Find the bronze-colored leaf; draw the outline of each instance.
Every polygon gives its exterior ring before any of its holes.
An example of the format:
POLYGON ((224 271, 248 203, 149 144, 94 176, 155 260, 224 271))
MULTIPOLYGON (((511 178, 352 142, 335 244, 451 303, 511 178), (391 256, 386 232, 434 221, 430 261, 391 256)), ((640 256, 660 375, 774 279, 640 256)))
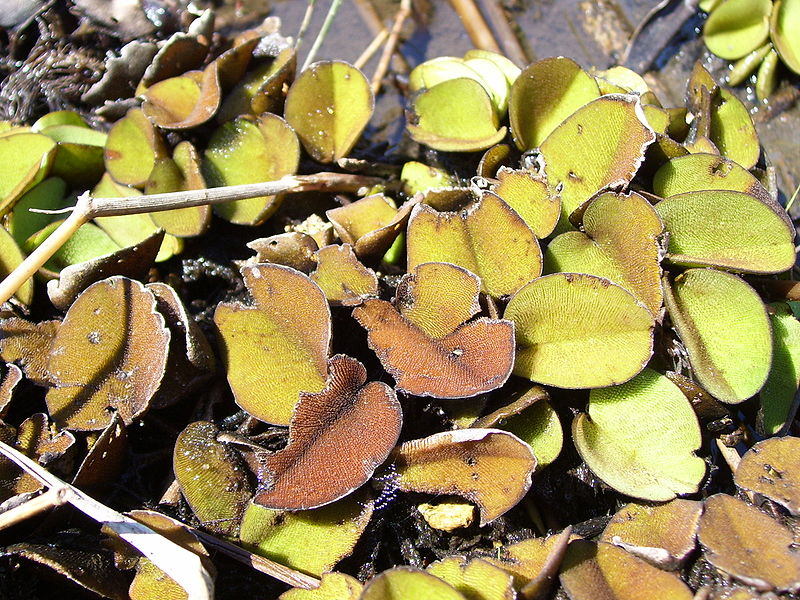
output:
POLYGON ((13 363, 21 367, 27 378, 40 385, 50 385, 47 367, 48 357, 53 340, 60 325, 59 321, 43 321, 39 323, 33 323, 17 317, 11 317, 0 321, 0 357, 3 361, 13 363))
POLYGON ((530 447, 510 433, 494 429, 463 429, 444 432, 404 443, 395 450, 392 456, 398 475, 396 484, 399 490, 441 494, 455 494, 467 499, 479 508, 482 526, 499 517, 518 503, 527 491, 531 483, 531 476, 536 466, 536 460, 530 447))
POLYGON ((173 468, 182 493, 204 527, 222 535, 234 535, 238 532, 242 516, 252 493, 245 466, 239 456, 225 444, 217 441, 218 429, 212 422, 198 421, 188 425, 177 438, 173 455, 173 468))
POLYGON ((154 294, 158 310, 165 319, 166 325, 170 332, 170 345, 166 369, 170 376, 163 381, 152 403, 152 408, 162 408, 176 403, 208 379, 215 369, 215 361, 213 352, 208 341, 197 323, 188 313, 176 291, 164 283, 156 282, 147 284, 147 288, 154 294))
POLYGON ((314 238, 307 234, 294 231, 263 238, 259 238, 247 243, 247 247, 255 251, 256 255, 254 259, 256 263, 265 262, 275 263, 286 266, 307 274, 314 270, 317 264, 315 253, 320 249, 314 238))
POLYGON ((642 559, 662 569, 673 570, 679 567, 695 548, 698 523, 702 510, 701 502, 679 499, 675 499, 667 503, 653 506, 637 503, 628 504, 618 511, 608 523, 599 540, 619 546, 642 559))
POLYGON ((47 369, 54 385, 48 392, 46 400, 52 418, 63 427, 81 430, 103 430, 111 421, 114 412, 118 413, 126 425, 149 408, 150 402, 158 388, 164 373, 170 336, 162 316, 157 313, 154 296, 141 283, 122 277, 113 277, 94 284, 85 290, 71 306, 53 340, 47 369))
POLYGON ((329 382, 322 392, 301 394, 290 424, 290 439, 286 448, 264 458, 260 487, 253 501, 266 507, 288 510, 310 509, 331 503, 364 484, 396 444, 402 423, 402 412, 394 391, 386 384, 374 382, 365 385, 367 378, 365 369, 357 360, 337 354, 329 360, 329 382))
POLYGON ((562 567, 560 580, 564 589, 572 600, 692 600, 693 594, 679 576, 656 568, 618 547, 602 542, 597 544, 583 540, 573 540, 569 545, 562 567))
POLYGON ((23 372, 18 366, 12 363, 6 363, 2 370, 2 378, 0 381, 0 421, 5 419, 8 411, 10 402, 12 398, 15 387, 23 378, 23 372))
POLYGON ((128 440, 127 431, 119 415, 115 414, 113 419, 95 440, 79 467, 72 482, 76 486, 82 489, 89 489, 97 487, 110 487, 117 479, 122 471, 127 458, 128 440))
POLYGON ((738 487, 751 491, 766 497, 787 509, 794 516, 800 515, 800 448, 800 440, 796 437, 782 437, 780 438, 770 438, 757 443, 744 455, 735 473, 735 481, 738 487))
POLYGON ((800 587, 800 558, 793 550, 795 543, 792 533, 777 521, 754 507, 726 494, 717 494, 705 500, 705 509, 699 524, 698 537, 700 542, 706 549, 705 558, 720 570, 760 591, 774 590, 796 592, 800 587))
POLYGON ((570 540, 572 528, 568 527, 561 532, 545 538, 530 538, 500 548, 496 555, 483 557, 483 559, 502 568, 513 576, 515 588, 519 589, 523 598, 536 599, 540 597, 538 593, 550 588, 557 575, 570 540))
POLYGON ((253 416, 270 423, 288 425, 300 392, 320 392, 325 386, 330 335, 330 308, 322 290, 306 276, 292 268, 271 264, 259 264, 242 269, 245 284, 253 299, 253 304, 222 303, 217 306, 214 319, 221 336, 222 351, 228 377, 236 402, 253 416))
POLYGON ((386 369, 396 380, 397 389, 416 395, 443 398, 460 398, 474 396, 500 387, 510 375, 514 352, 513 326, 507 321, 482 317, 473 321, 465 321, 477 311, 477 277, 448 263, 426 263, 417 267, 398 288, 397 308, 387 301, 370 299, 354 310, 353 316, 368 332, 368 341, 386 369), (438 309, 442 306, 449 306, 447 314, 438 309))

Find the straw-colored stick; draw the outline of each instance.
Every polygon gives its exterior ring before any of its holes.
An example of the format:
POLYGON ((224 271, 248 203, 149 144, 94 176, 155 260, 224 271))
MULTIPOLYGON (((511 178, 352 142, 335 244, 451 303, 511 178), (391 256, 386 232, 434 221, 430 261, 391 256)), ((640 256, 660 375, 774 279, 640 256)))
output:
POLYGON ((476 48, 501 53, 501 50, 486 22, 481 12, 475 4, 473 0, 450 0, 450 3, 458 15, 461 21, 463 26, 476 48))
POLYGON ((97 217, 146 213, 205 205, 211 205, 230 201, 284 193, 316 190, 325 191, 355 192, 363 188, 368 188, 384 180, 360 175, 321 172, 313 175, 283 177, 279 180, 259 183, 120 198, 96 198, 87 193, 81 195, 65 221, 15 269, 0 283, 0 304, 11 298, 26 280, 32 277, 82 225, 97 217))
POLYGON ((389 34, 388 29, 384 28, 379 31, 379 32, 373 39, 367 47, 353 64, 356 68, 361 69, 365 66, 385 41, 389 34))
POLYGON ((373 94, 379 93, 383 78, 388 69, 390 61, 398 42, 400 33, 405 22, 411 13, 411 0, 402 0, 399 11, 396 16, 378 65, 372 79, 371 86, 373 94))

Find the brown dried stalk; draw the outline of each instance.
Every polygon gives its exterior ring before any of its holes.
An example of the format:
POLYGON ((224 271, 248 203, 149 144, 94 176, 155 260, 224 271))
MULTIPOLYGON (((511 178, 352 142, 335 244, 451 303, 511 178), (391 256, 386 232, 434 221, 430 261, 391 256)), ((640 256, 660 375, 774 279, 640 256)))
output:
POLYGON ((31 278, 64 243, 84 224, 97 217, 145 213, 213 204, 275 194, 317 190, 322 191, 355 192, 382 182, 379 178, 351 174, 323 173, 300 176, 288 176, 276 181, 158 194, 119 198, 94 198, 87 192, 81 195, 65 221, 15 269, 0 283, 0 305, 10 299, 24 282, 31 278))
POLYGON ((405 22, 411 13, 411 0, 401 0, 401 4, 385 46, 381 57, 371 82, 371 88, 374 95, 379 92, 383 78, 389 66, 389 63, 397 45, 400 33, 405 22))

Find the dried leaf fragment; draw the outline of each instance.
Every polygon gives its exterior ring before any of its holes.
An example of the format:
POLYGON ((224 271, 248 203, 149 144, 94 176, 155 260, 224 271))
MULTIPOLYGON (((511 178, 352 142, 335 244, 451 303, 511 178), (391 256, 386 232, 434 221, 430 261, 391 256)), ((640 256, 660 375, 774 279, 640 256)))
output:
POLYGON ((771 438, 758 442, 743 456, 735 474, 735 480, 738 487, 760 494, 779 504, 788 510, 794 516, 800 515, 800 482, 797 477, 800 472, 800 440, 795 437, 783 437, 781 438, 771 438))

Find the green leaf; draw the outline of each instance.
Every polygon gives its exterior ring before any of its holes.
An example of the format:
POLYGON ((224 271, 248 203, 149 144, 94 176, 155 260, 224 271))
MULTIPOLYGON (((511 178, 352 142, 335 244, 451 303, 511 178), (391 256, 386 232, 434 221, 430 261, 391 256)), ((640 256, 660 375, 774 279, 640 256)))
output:
POLYGON ((480 201, 459 212, 440 212, 425 204, 415 206, 408 225, 407 238, 408 270, 413 270, 417 265, 427 262, 449 262, 473 272, 480 277, 483 291, 496 298, 513 293, 541 273, 541 250, 534 234, 519 215, 495 194, 485 192, 480 201))
POLYGON ((586 274, 558 273, 538 278, 520 289, 511 299, 503 317, 514 321, 518 349, 514 373, 528 378, 532 381, 565 388, 592 388, 613 385, 629 380, 643 369, 652 354, 654 319, 650 311, 629 292, 606 279, 586 274))
POLYGON ((458 78, 445 81, 421 92, 414 99, 412 109, 409 113, 407 127, 411 136, 415 141, 441 151, 468 152, 485 149, 499 142, 505 137, 506 128, 502 127, 498 130, 498 119, 490 98, 483 86, 471 78, 458 78), (453 104, 453 98, 458 98, 458 102, 453 104))
POLYGON ((331 569, 340 560, 350 554, 372 516, 373 505, 366 492, 361 491, 322 507, 310 510, 288 511, 274 510, 252 503, 247 506, 242 522, 239 536, 243 546, 255 553, 311 575, 317 576, 331 569))
POLYGON ((559 272, 586 273, 606 278, 630 291, 657 316, 660 312, 662 304, 660 257, 660 239, 663 233, 663 225, 658 215, 648 201, 638 194, 625 195, 605 191, 593 199, 583 214, 583 233, 578 231, 566 232, 553 239, 548 246, 545 257, 545 270, 550 273, 559 272))
POLYGON ((713 98, 712 103, 710 133, 710 139, 722 155, 736 162, 746 169, 750 169, 754 167, 760 155, 760 148, 758 136, 749 111, 739 99, 730 91, 720 88, 717 96, 713 98))
POLYGON ((709 265, 742 272, 759 273, 779 273, 791 268, 795 261, 794 230, 777 211, 785 212, 779 207, 775 208, 748 194, 734 191, 711 190, 684 193, 669 197, 658 203, 655 208, 662 219, 669 235, 667 260, 675 264, 692 266, 709 265))
POLYGON ((366 78, 361 71, 346 62, 338 61, 322 61, 313 64, 302 72, 289 89, 285 106, 285 118, 295 130, 303 146, 314 159, 323 163, 330 163, 346 156, 355 144, 369 120, 374 109, 374 97, 366 78))
POLYGON ((705 24, 703 34, 706 45, 713 53, 722 58, 729 60, 736 60, 761 46, 767 39, 769 35, 770 23, 769 18, 773 7, 771 0, 726 0, 712 12, 705 24))
MULTIPOLYGON (((276 115, 265 113, 255 120, 243 117, 224 124, 213 133, 206 149, 203 165, 203 173, 210 187, 234 185, 275 180, 295 172, 299 163, 300 151, 297 137, 288 123, 276 115)), ((265 196, 220 204, 215 207, 215 212, 232 223, 254 225, 265 221, 278 209, 283 196, 265 196)))
POLYGON ((417 598, 431 600, 467 600, 467 598, 447 583, 425 571, 411 567, 395 567, 379 574, 367 583, 359 600, 393 600, 417 598))
MULTIPOLYGON (((4 279, 9 274, 24 261, 25 256, 15 241, 5 228, 0 227, 0 279, 4 279)), ((15 297, 23 304, 28 305, 32 302, 34 289, 33 283, 33 279, 27 279, 15 293, 15 297)))
POLYGON ((790 307, 783 302, 770 305, 772 310, 770 315, 773 337, 773 359, 768 378, 760 393, 761 407, 758 420, 761 430, 770 435, 774 435, 783 429, 791 418, 795 395, 800 385, 800 324, 793 314, 790 307))
POLYGON ((563 57, 543 59, 527 67, 517 78, 512 87, 509 105, 509 112, 512 134, 519 149, 525 151, 538 147, 559 124, 581 107, 600 96, 600 91, 594 78, 587 73, 573 60, 563 57))
POLYGON ((125 185, 144 186, 157 159, 166 157, 166 149, 161 135, 144 114, 141 109, 130 109, 125 117, 116 122, 108 134, 104 152, 104 158, 106 169, 114 180, 125 185))
POLYGON ((664 281, 665 302, 672 321, 687 350, 690 362, 697 380, 708 392, 721 401, 734 404, 741 402, 757 393, 766 382, 772 359, 772 338, 766 310, 757 293, 737 276, 712 269, 690 269, 676 278, 673 282, 664 281))
POLYGON ((306 276, 291 268, 270 264, 260 264, 242 269, 245 284, 253 300, 252 306, 237 302, 218 304, 213 318, 219 330, 228 380, 237 403, 252 415, 267 422, 288 426, 300 392, 320 392, 325 388, 328 371, 327 362, 330 338, 330 310, 323 292, 306 276))
POLYGON ((47 174, 57 143, 45 135, 26 132, 0 136, 0 216, 11 210, 18 199, 27 191, 43 179, 47 174))
POLYGON ((679 388, 664 376, 650 369, 646 369, 626 384, 591 391, 587 412, 577 416, 573 422, 572 430, 576 448, 589 467, 599 478, 618 491, 630 496, 655 501, 667 501, 678 495, 696 492, 705 473, 705 462, 693 453, 701 446, 701 433, 697 418, 691 405, 679 388))
POLYGON ((800 43, 797 32, 800 27, 800 0, 776 0, 773 8, 770 31, 772 41, 782 61, 795 73, 800 74, 800 43))
POLYGON ((542 142, 540 149, 548 184, 555 190, 560 190, 562 202, 562 216, 557 228, 559 232, 571 228, 568 220, 572 212, 603 188, 626 186, 636 173, 643 160, 646 147, 655 140, 655 135, 648 125, 637 96, 631 95, 609 95, 596 99, 579 109, 566 119, 542 142))

